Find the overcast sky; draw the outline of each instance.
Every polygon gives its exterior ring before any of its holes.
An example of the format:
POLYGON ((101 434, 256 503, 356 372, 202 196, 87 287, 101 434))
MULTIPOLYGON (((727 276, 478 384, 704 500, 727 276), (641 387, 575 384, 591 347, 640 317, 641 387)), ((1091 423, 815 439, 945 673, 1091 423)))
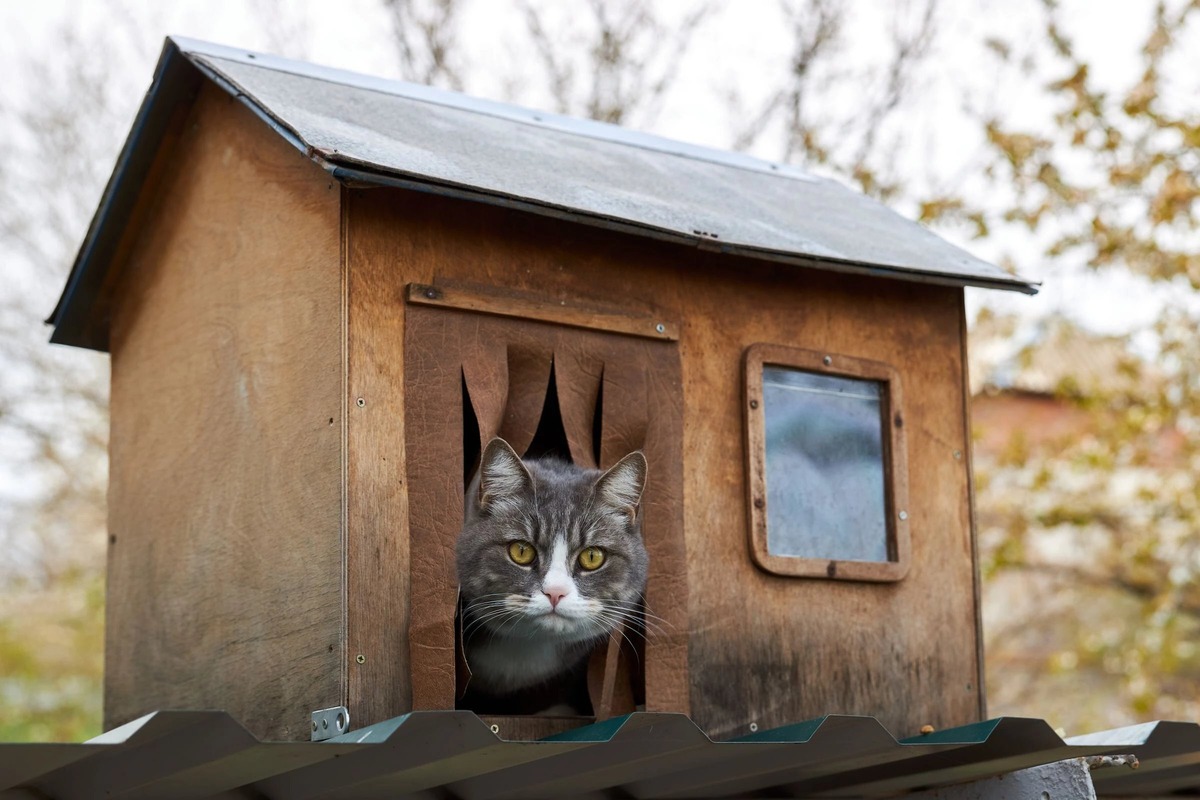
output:
MULTIPOLYGON (((113 71, 112 80, 128 87, 130 116, 148 83, 164 34, 175 33, 248 48, 304 57, 319 63, 376 74, 394 75, 398 72, 385 14, 374 0, 259 2, 224 0, 166 3, 144 0, 124 3, 126 18, 114 20, 102 4, 74 0, 0 0, 0 67, 10 79, 0 92, 22 92, 21 78, 30 63, 50 65, 62 52, 61 32, 71 20, 85 42, 115 24, 135 31, 133 46, 116 61, 99 57, 96 69, 113 71)), ((964 103, 994 103, 1016 121, 1033 122, 1047 115, 1020 79, 999 80, 995 73, 980 68, 979 44, 986 35, 1000 35, 1021 43, 1035 14, 1037 0, 957 0, 943 5, 948 15, 921 87, 928 92, 910 122, 927 146, 909 155, 943 176, 968 172, 980 145, 979 133, 961 114, 964 103), (938 72, 957 75, 956 93, 949 93, 938 72)), ((639 121, 658 133, 716 147, 728 146, 734 123, 726 97, 734 89, 753 102, 770 83, 789 47, 772 0, 727 1, 714 22, 701 29, 670 102, 655 119, 639 121)), ((1119 332, 1142 326, 1156 314, 1155 290, 1136 278, 1115 274, 1097 275, 1080 269, 1056 272, 1037 299, 971 290, 972 309, 984 302, 1033 317, 1057 310, 1066 312, 1096 330, 1119 332)), ((1071 0, 1065 4, 1085 57, 1091 56, 1101 82, 1116 87, 1126 85, 1135 71, 1135 56, 1148 22, 1144 0, 1071 0)), ((486 68, 474 71, 471 91, 494 97, 513 96, 536 107, 550 104, 535 82, 512 84, 510 67, 532 57, 513 48, 520 22, 504 3, 473 0, 463 20, 463 35, 471 61, 486 68), (487 70, 489 63, 504 63, 506 70, 487 70)), ((852 62, 868 62, 878 53, 871 36, 886 36, 887 30, 876 23, 892 0, 852 0, 859 51, 852 62)), ((996 260, 1002 246, 1015 253, 1020 273, 1035 280, 1048 277, 1032 242, 955 242, 984 258, 996 260)), ((756 156, 773 157, 771 140, 758 146, 756 156)), ((691 3, 668 0, 661 4, 682 13, 691 3)))

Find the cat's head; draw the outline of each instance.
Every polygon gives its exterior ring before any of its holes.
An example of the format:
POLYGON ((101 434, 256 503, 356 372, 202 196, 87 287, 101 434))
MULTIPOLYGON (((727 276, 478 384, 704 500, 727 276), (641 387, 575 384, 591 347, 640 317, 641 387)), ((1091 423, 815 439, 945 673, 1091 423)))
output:
POLYGON ((557 459, 522 460, 504 440, 496 438, 486 446, 479 471, 467 492, 465 522, 457 547, 457 566, 461 591, 473 622, 492 631, 528 635, 544 632, 566 641, 579 641, 606 635, 624 621, 632 619, 646 582, 648 558, 641 536, 639 506, 647 472, 646 458, 638 451, 626 456, 606 471, 581 468, 557 459))

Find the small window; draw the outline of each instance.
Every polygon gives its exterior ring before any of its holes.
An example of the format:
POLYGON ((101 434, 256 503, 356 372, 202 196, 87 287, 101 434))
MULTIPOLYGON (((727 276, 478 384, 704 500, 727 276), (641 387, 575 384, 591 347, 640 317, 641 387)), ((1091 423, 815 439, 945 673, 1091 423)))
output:
POLYGON ((908 534, 899 379, 889 365, 838 355, 770 345, 753 345, 747 352, 746 372, 748 451, 752 553, 761 568, 782 575, 876 581, 900 580, 907 570, 908 534))

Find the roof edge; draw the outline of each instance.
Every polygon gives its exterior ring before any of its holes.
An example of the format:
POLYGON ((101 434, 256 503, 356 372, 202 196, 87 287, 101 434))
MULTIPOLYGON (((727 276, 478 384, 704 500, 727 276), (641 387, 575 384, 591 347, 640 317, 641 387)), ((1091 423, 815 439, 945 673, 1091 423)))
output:
MULTIPOLYGON (((336 157, 321 159, 310 153, 343 185, 402 188, 508 208, 676 244, 764 261, 789 264, 829 272, 892 279, 904 282, 1010 291, 1031 295, 1038 294, 1040 284, 1013 275, 1009 278, 957 277, 938 272, 924 272, 912 269, 812 255, 804 255, 709 239, 701 235, 689 235, 672 230, 594 214, 455 184, 440 183, 420 177, 368 169, 336 163, 336 157)), ((276 128, 278 123, 268 120, 276 128)))
POLYGON ((185 56, 175 42, 166 38, 151 84, 120 153, 74 262, 63 291, 47 322, 55 327, 50 342, 104 351, 108 351, 108 322, 106 310, 102 313, 95 302, 83 303, 82 298, 98 296, 109 270, 104 267, 111 262, 157 152, 157 147, 143 147, 145 143, 155 144, 164 137, 179 97, 193 98, 203 80, 201 73, 185 56))
MULTIPOLYGON (((969 286, 1037 294, 1039 284, 1014 275, 1007 278, 957 277, 941 273, 797 254, 685 235, 679 232, 464 186, 443 184, 418 176, 392 173, 355 164, 337 163, 337 157, 309 147, 302 137, 263 107, 257 100, 206 63, 204 56, 232 58, 283 71, 293 71, 297 62, 179 37, 166 38, 151 82, 80 247, 59 300, 46 322, 54 326, 50 342, 103 351, 109 350, 109 318, 107 298, 102 295, 117 252, 162 141, 181 103, 193 100, 205 80, 209 80, 243 104, 285 140, 344 184, 388 186, 425 191, 496 205, 717 252, 843 273, 958 287, 969 286)), ((621 131, 625 145, 656 148, 695 158, 698 154, 677 149, 704 151, 709 161, 718 152, 604 124, 605 131, 621 131)), ((594 122, 521 109, 542 123, 585 128, 571 131, 584 134, 594 122)), ((481 100, 477 112, 511 116, 517 107, 481 100)), ((740 154, 725 154, 739 166, 763 171, 772 164, 740 154)), ((329 74, 351 74, 312 65, 315 77, 333 80, 329 74)), ((439 90, 405 84, 410 88, 442 96, 439 90)), ((474 103, 477 99, 455 95, 463 103, 474 103)))

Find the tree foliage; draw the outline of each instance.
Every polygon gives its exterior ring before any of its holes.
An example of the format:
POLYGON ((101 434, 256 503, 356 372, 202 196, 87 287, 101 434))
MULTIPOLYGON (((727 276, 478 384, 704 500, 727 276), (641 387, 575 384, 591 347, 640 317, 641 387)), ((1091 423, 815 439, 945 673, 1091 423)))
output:
MULTIPOLYGON (((1139 67, 1126 86, 1104 86, 1094 77, 1097 65, 1083 56, 1057 2, 1042 3, 1045 61, 1035 67, 1053 115, 1038 127, 1018 127, 997 116, 982 121, 992 155, 987 175, 1012 201, 1001 208, 973 212, 1010 237, 1015 227, 1038 241, 1047 263, 1137 275, 1164 287, 1158 319, 1129 338, 1142 343, 1103 379, 1082 387, 1076 379, 1057 387, 1058 401, 1082 412, 1085 423, 1068 438, 1015 453, 985 453, 978 463, 981 539, 994 613, 986 618, 994 701, 1057 717, 1073 731, 1154 718, 1198 718, 1200 710, 1192 689, 1200 675, 1200 652, 1195 644, 1200 620, 1200 437, 1200 295, 1200 116, 1190 98, 1195 87, 1194 43, 1200 21, 1200 3, 1156 4, 1139 53, 1139 67), (1015 594, 1025 594, 1026 612, 1018 615, 997 607, 1015 594)), ((994 49, 1002 60, 1012 51, 1004 44, 994 49)))

